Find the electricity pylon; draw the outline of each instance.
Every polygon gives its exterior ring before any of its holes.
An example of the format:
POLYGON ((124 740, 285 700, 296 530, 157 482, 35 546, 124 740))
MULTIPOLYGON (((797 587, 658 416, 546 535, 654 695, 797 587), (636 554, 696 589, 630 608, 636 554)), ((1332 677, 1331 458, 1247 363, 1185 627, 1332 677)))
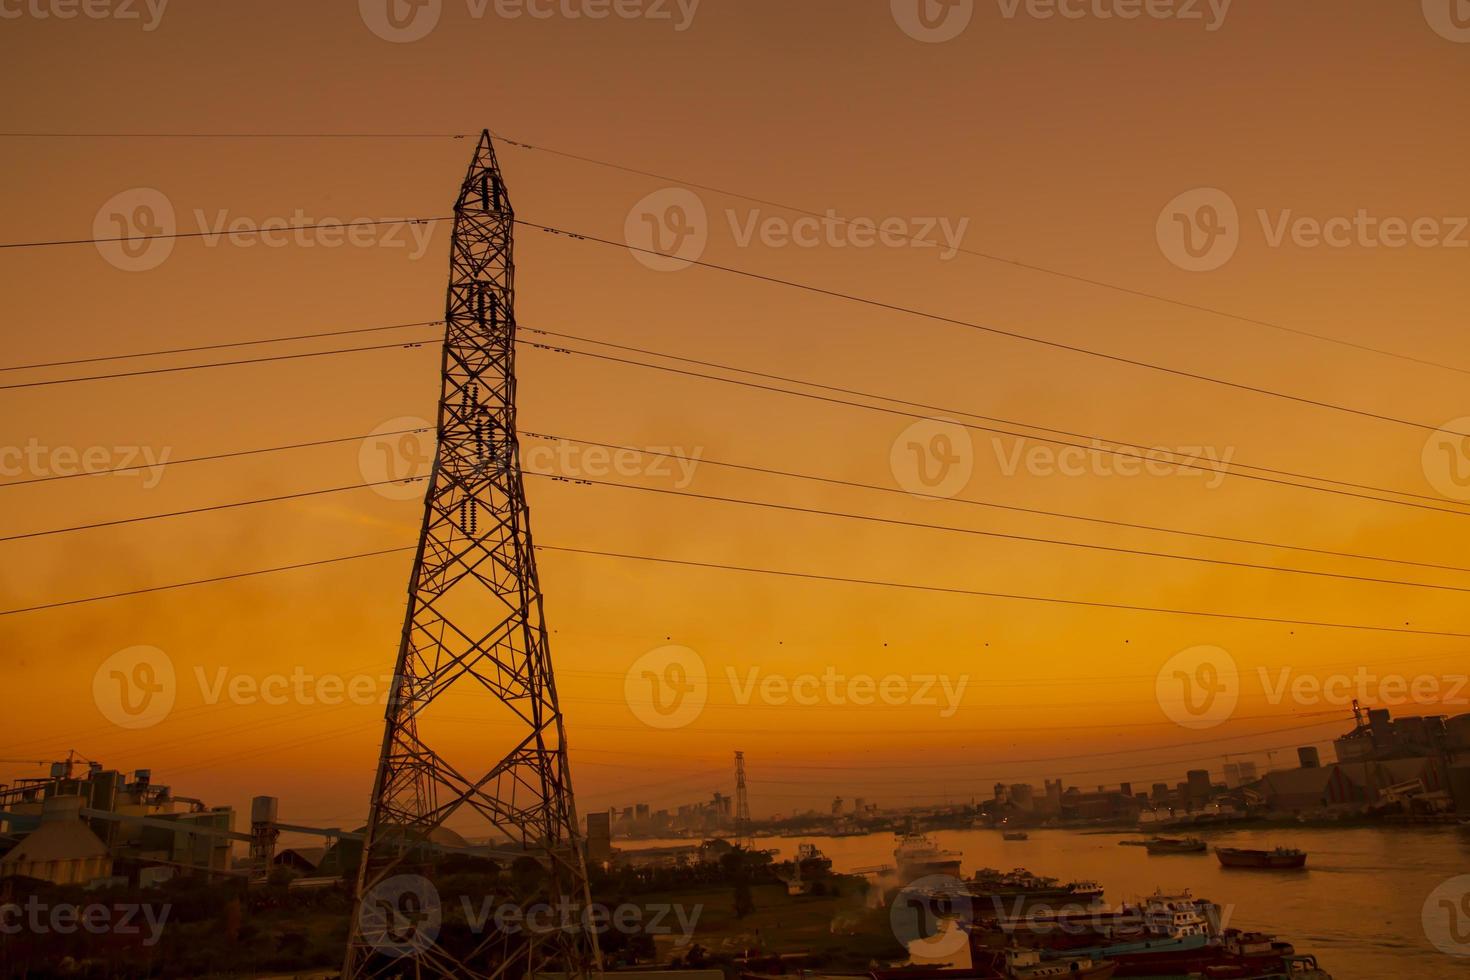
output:
POLYGON ((736 843, 748 850, 753 849, 753 839, 751 835, 751 821, 743 751, 735 751, 736 792, 735 797, 735 829, 736 843))
POLYGON ((600 970, 596 937, 580 911, 591 905, 573 798, 562 714, 558 705, 519 458, 516 421, 513 214, 488 131, 482 134, 455 206, 435 456, 427 490, 424 521, 409 584, 407 606, 359 871, 343 977, 527 977, 549 971, 583 978, 600 970), (545 865, 537 894, 518 896, 518 901, 577 911, 557 929, 500 931, 492 920, 451 951, 438 942, 440 915, 432 868, 445 852, 468 846, 459 835, 521 850, 545 865))

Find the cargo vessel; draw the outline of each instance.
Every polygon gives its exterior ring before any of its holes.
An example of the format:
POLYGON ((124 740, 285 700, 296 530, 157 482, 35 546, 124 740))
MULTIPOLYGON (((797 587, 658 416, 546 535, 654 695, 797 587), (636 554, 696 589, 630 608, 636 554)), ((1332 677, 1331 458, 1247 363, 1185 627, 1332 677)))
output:
POLYGON ((1148 854, 1170 854, 1203 853, 1207 851, 1207 844, 1203 840, 1196 838, 1168 838, 1156 837, 1143 842, 1148 854))
POLYGON ((1272 850, 1261 850, 1221 847, 1216 846, 1215 852, 1221 866, 1231 868, 1282 870, 1300 869, 1305 866, 1307 858, 1306 853, 1296 848, 1278 847, 1272 850))

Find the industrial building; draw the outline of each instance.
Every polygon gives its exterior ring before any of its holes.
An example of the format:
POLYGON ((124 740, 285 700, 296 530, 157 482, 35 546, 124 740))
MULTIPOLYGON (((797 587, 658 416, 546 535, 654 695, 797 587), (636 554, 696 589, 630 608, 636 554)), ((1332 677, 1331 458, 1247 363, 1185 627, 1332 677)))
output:
POLYGON ((150 769, 137 770, 129 776, 88 761, 83 772, 74 757, 51 764, 49 777, 17 780, 13 785, 0 785, 0 877, 23 876, 64 884, 83 884, 116 876, 143 884, 179 873, 230 874, 234 810, 226 806, 210 807, 197 799, 175 795, 168 786, 153 783, 150 769))

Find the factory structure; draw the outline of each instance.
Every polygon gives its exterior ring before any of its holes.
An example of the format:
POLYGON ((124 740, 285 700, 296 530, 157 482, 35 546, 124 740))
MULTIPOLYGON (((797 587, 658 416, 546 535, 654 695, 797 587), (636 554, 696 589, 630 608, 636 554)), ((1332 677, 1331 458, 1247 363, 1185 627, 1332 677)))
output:
POLYGON ((207 806, 202 800, 174 794, 169 786, 153 783, 151 771, 144 769, 127 774, 95 762, 81 762, 74 756, 51 764, 48 777, 17 780, 14 784, 0 784, 0 878, 25 877, 61 884, 87 884, 123 881, 140 885, 151 885, 181 872, 218 876, 234 874, 231 845, 236 814, 231 806, 207 806))
MULTIPOLYGON (((258 796, 252 800, 248 826, 237 829, 237 812, 230 806, 212 806, 155 782, 149 769, 125 773, 73 756, 50 764, 49 776, 0 784, 0 887, 6 879, 25 878, 61 885, 149 887, 176 876, 201 876, 212 879, 237 878, 257 883, 283 872, 293 888, 333 886, 355 872, 361 860, 363 831, 313 827, 280 822, 276 797, 258 796), (287 847, 277 846, 282 834, 309 838, 311 845, 287 847)), ((512 859, 520 854, 471 843, 447 828, 438 828, 415 846, 437 853, 512 859)))

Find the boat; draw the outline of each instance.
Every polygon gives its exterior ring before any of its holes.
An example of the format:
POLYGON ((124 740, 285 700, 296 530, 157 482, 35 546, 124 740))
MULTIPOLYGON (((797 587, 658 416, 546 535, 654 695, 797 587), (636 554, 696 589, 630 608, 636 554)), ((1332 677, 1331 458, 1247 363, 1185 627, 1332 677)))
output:
POLYGON ((1106 959, 1102 950, 1128 943, 1143 943, 1139 948, 1192 948, 1203 943, 1194 937, 1183 943, 1179 939, 1203 934, 1207 941, 1217 934, 1222 911, 1216 903, 1194 897, 1187 891, 1171 895, 1160 890, 1142 900, 1110 907, 1097 900, 1090 905, 1045 903, 1028 907, 1018 902, 1007 907, 997 902, 996 915, 979 918, 969 929, 973 943, 985 946, 1024 945, 1048 949, 1056 953, 1089 953, 1106 959))
POLYGON ((1102 898, 1104 889, 1094 881, 1073 881, 1063 885, 1058 879, 1036 875, 1021 867, 1008 872, 985 868, 977 871, 963 886, 972 898, 982 900, 993 906, 999 916, 1007 909, 1024 909, 1029 905, 1044 902, 1059 908, 1083 909, 1091 906, 1102 898))
POLYGON ((822 853, 816 845, 811 843, 800 843, 798 847, 794 864, 799 866, 801 873, 808 875, 821 875, 830 874, 832 867, 833 861, 822 853))
MULTIPOLYGON (((1084 978, 1088 980, 1108 980, 1114 976, 1116 963, 1100 962, 1087 957, 1075 957, 1064 960, 1043 961, 1034 950, 1012 949, 1008 950, 987 950, 969 967, 939 967, 911 966, 874 970, 867 976, 872 980, 1047 980, 1051 978, 1084 978)), ((765 977, 751 977, 747 980, 773 980, 765 977)))
POLYGON ((900 836, 899 844, 894 853, 898 877, 901 883, 906 884, 920 878, 935 875, 948 875, 956 878, 960 876, 962 852, 940 848, 934 841, 925 835, 916 833, 905 833, 900 836))
POLYGON ((1257 978, 1287 975, 1289 959, 1296 953, 1290 943, 1280 942, 1265 934, 1229 930, 1218 940, 1193 949, 1169 951, 1122 953, 1117 957, 1119 977, 1156 977, 1200 976, 1212 978, 1257 978))
POLYGON ((1208 850, 1207 844, 1203 840, 1196 838, 1172 838, 1154 837, 1143 843, 1149 854, 1170 854, 1203 853, 1208 850))
POLYGON ((1024 841, 1029 839, 1029 835, 1023 831, 1003 831, 1003 839, 1007 841, 1024 841))
POLYGON ((1058 959, 1043 959, 1039 950, 1012 948, 1003 950, 977 951, 972 957, 974 965, 972 971, 974 976, 1012 980, 1044 980, 1051 977, 1084 978, 1091 980, 1110 980, 1118 967, 1116 963, 1087 956, 1069 956, 1058 959))
POLYGON ((1307 854, 1299 849, 1278 846, 1271 851, 1223 847, 1216 846, 1215 852, 1222 867, 1279 870, 1299 869, 1305 866, 1307 854))
POLYGON ((1079 932, 1075 926, 1087 920, 1074 917, 1061 932, 1051 929, 1052 941, 1040 951, 1043 959, 1082 955, 1101 960, 1106 959, 1121 964, 1140 959, 1152 960, 1161 955, 1197 954, 1211 943, 1214 937, 1215 904, 1193 898, 1187 891, 1177 896, 1157 892, 1138 906, 1123 905, 1109 927, 1101 915, 1097 916, 1086 933, 1079 932), (1077 945, 1088 941, 1089 932, 1093 945, 1077 945), (1110 930, 1111 938, 1100 938, 1110 930))

